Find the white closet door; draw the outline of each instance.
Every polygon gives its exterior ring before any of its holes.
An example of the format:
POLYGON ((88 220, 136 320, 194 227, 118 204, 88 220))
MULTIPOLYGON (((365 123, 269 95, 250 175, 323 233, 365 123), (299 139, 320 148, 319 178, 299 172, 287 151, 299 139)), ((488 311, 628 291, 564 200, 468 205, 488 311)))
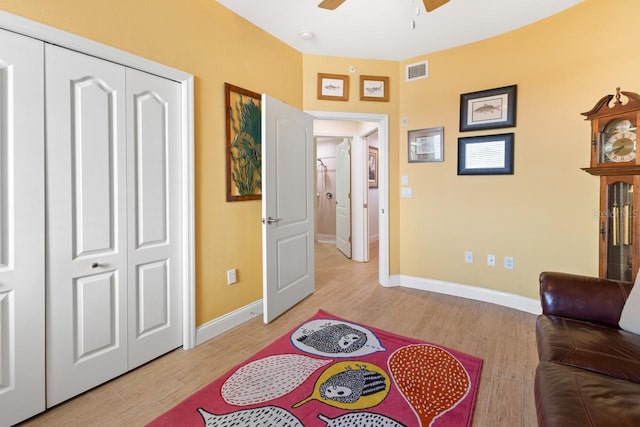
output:
POLYGON ((129 247, 128 253, 129 261, 129 330, 129 370, 182 345, 182 303, 180 217, 181 213, 180 178, 181 152, 181 91, 178 83, 132 69, 126 69, 127 105, 129 247))
POLYGON ((44 310, 44 130, 43 42, 0 30, 0 425, 12 425, 45 409, 44 310))
POLYGON ((125 92, 125 67, 50 45, 46 45, 46 73, 47 193, 48 222, 47 233, 47 405, 54 405, 122 373, 127 370, 127 250, 125 92))

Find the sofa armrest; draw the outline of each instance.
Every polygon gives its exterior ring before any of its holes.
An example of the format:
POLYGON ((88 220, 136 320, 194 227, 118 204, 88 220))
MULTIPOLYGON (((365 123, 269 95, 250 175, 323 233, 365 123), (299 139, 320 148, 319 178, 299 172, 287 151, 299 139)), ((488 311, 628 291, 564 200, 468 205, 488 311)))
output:
POLYGON ((621 313, 626 300, 634 283, 556 272, 543 272, 540 276, 540 296, 543 314, 559 316, 596 323, 617 328, 621 313))

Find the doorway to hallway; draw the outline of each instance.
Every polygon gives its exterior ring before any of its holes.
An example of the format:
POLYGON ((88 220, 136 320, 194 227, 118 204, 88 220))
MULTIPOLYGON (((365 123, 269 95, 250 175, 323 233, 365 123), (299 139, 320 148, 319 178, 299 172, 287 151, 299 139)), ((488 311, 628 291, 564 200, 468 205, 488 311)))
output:
MULTIPOLYGON (((352 219, 351 233, 353 256, 353 260, 366 261, 371 255, 369 249, 369 242, 378 242, 372 249, 379 259, 378 268, 379 283, 384 286, 388 285, 389 258, 388 225, 388 115, 382 114, 325 112, 308 111, 314 118, 314 135, 342 141, 344 137, 352 137, 351 167, 352 187, 351 195, 352 219), (377 149, 377 187, 369 183, 369 146, 377 149), (346 130, 351 125, 351 132, 346 130)), ((331 239, 331 233, 319 233, 317 229, 315 234, 323 240, 331 239)), ((318 191, 317 199, 326 198, 326 188, 316 188, 324 191, 318 191)), ((320 161, 318 164, 318 175, 322 174, 320 161)), ((335 211, 327 209, 332 217, 335 211)), ((330 175, 328 166, 325 177, 330 175)))

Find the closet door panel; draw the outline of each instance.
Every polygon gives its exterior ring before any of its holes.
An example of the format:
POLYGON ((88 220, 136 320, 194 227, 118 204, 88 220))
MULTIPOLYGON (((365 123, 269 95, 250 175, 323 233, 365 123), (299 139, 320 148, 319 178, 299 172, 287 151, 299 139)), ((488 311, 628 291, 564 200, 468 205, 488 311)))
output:
POLYGON ((44 106, 43 63, 44 46, 42 42, 0 29, 0 425, 12 425, 45 410, 44 301, 44 106))
POLYGON ((129 161, 129 326, 129 368, 131 369, 181 345, 182 341, 182 305, 180 217, 181 115, 181 97, 180 86, 175 82, 135 70, 127 69, 127 90, 129 161))
POLYGON ((47 44, 46 48, 47 172, 47 199, 48 217, 47 240, 48 261, 47 268, 47 405, 52 406, 125 372, 127 368, 127 253, 125 90, 125 70, 122 66, 47 44))

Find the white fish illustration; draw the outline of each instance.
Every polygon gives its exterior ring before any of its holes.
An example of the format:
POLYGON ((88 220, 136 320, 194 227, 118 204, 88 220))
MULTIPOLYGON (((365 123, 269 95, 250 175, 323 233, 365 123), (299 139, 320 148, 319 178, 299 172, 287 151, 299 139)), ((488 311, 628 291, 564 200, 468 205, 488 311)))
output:
POLYGON ((235 427, 239 426, 248 427, 262 427, 266 426, 281 427, 304 427, 300 420, 288 411, 282 408, 274 406, 265 406, 265 407, 241 410, 227 414, 216 415, 201 408, 197 409, 205 422, 205 427, 235 427))
POLYGON ((388 427, 405 427, 404 425, 386 416, 369 412, 355 412, 351 413, 345 414, 332 419, 318 413, 318 418, 327 423, 325 427, 360 427, 365 426, 388 427))
POLYGON ((319 368, 333 362, 329 360, 320 360, 308 356, 293 354, 283 354, 266 357, 249 363, 241 367, 228 378, 222 386, 221 393, 224 400, 228 403, 233 405, 244 406, 262 403, 276 399, 289 393, 306 381, 311 374, 319 368))

